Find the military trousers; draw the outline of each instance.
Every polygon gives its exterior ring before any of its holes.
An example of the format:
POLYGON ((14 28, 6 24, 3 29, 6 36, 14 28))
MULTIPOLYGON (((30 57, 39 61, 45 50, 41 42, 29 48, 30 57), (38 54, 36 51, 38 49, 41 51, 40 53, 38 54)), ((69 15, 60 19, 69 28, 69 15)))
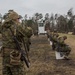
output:
POLYGON ((10 57, 9 52, 13 50, 14 49, 4 48, 2 54, 2 75, 26 75, 26 73, 23 61, 22 61, 20 65, 11 65, 10 62, 10 57))
POLYGON ((13 66, 11 67, 7 66, 3 66, 2 73, 2 75, 26 75, 26 74, 22 66, 13 66))

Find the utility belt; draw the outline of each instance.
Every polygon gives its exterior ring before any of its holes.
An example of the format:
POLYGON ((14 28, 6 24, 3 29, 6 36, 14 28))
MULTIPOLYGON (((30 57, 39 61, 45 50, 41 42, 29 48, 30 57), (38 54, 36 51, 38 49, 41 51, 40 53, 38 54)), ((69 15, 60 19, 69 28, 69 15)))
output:
POLYGON ((20 65, 21 63, 21 53, 16 49, 7 48, 3 48, 2 52, 2 56, 5 57, 10 57, 10 64, 13 65, 20 65))

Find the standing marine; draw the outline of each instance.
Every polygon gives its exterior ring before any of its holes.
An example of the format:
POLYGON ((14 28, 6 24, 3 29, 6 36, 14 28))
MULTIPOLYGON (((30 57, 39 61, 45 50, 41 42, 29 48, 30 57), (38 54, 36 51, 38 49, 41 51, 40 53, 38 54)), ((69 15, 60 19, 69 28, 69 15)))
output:
POLYGON ((8 15, 7 19, 3 22, 2 27, 2 32, 1 30, 2 36, 2 45, 3 43, 2 48, 2 66, 3 64, 2 71, 2 75, 26 75, 24 68, 24 63, 21 59, 22 54, 21 53, 18 49, 18 48, 13 38, 13 35, 16 36, 18 42, 21 48, 22 46, 22 38, 24 38, 25 37, 24 30, 21 25, 19 21, 19 15, 14 11, 10 12, 12 13, 8 13, 8 15))

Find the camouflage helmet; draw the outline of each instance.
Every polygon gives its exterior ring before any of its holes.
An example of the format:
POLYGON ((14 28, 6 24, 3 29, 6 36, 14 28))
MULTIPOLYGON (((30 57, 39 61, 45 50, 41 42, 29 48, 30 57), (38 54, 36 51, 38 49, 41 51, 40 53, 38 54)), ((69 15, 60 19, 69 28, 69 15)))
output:
POLYGON ((9 13, 8 17, 10 18, 8 19, 14 20, 19 18, 19 15, 15 12, 13 11, 12 13, 9 13))
POLYGON ((67 38, 67 36, 63 36, 63 39, 66 40, 67 38))

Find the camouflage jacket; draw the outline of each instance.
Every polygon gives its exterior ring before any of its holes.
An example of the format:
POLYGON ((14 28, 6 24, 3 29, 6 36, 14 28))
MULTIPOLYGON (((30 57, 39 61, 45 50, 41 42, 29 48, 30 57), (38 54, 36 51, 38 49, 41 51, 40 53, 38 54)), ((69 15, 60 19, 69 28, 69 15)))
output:
POLYGON ((65 43, 65 39, 64 41, 63 37, 61 37, 57 39, 58 44, 61 46, 65 46, 66 44, 65 43))
POLYGON ((57 42, 58 36, 57 38, 58 33, 52 33, 52 40, 53 42, 57 42))
POLYGON ((7 22, 3 23, 2 28, 2 39, 3 47, 10 48, 16 48, 15 42, 14 41, 12 37, 13 37, 11 32, 10 29, 11 28, 14 34, 17 38, 20 44, 21 44, 22 41, 20 40, 25 36, 24 32, 25 32, 22 27, 21 25, 18 25, 14 23, 5 23, 7 22))

